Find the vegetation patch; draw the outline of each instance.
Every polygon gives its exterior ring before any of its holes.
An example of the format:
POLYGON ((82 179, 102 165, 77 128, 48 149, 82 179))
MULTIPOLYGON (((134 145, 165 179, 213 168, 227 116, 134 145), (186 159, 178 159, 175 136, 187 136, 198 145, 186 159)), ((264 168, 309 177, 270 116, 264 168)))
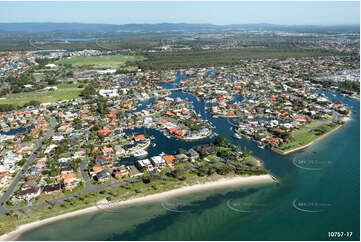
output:
POLYGON ((17 106, 21 106, 33 100, 35 100, 41 103, 54 102, 61 100, 68 100, 76 98, 78 98, 83 88, 73 87, 69 87, 65 86, 53 91, 37 92, 38 91, 32 92, 26 92, 13 94, 9 94, 3 97, 3 98, 5 98, 0 100, 0 105, 3 104, 7 104, 17 106))
POLYGON ((285 152, 302 146, 306 145, 315 140, 321 136, 340 126, 340 124, 332 123, 330 124, 325 124, 321 126, 310 132, 304 133, 297 136, 292 139, 289 143, 285 143, 281 145, 278 149, 285 152))
POLYGON ((98 67, 111 67, 116 68, 123 65, 128 62, 141 61, 145 59, 145 57, 143 56, 135 56, 115 55, 111 55, 107 56, 84 56, 74 57, 70 59, 65 59, 54 62, 57 64, 66 65, 83 66, 87 66, 94 65, 98 67))

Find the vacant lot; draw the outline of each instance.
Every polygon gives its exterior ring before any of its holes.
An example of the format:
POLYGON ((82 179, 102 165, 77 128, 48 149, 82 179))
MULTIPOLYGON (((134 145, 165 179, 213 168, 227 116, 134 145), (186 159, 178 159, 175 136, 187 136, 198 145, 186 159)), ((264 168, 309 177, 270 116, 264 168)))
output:
POLYGON ((66 59, 57 61, 56 64, 70 64, 74 66, 86 66, 90 65, 100 67, 111 67, 116 68, 123 65, 127 62, 131 62, 144 60, 146 58, 142 56, 134 56, 116 55, 112 55, 110 56, 90 56, 78 57, 74 57, 70 59, 66 59))

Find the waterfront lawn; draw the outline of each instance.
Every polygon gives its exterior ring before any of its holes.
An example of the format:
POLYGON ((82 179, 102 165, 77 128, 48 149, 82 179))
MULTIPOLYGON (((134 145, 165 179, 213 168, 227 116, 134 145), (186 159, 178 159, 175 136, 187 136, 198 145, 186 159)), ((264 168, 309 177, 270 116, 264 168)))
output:
POLYGON ((297 136, 293 138, 293 140, 288 143, 283 143, 280 147, 276 148, 282 151, 286 152, 294 149, 308 144, 315 140, 321 136, 340 126, 340 124, 332 123, 330 124, 325 124, 320 126, 314 130, 310 132, 308 132, 298 135, 297 136))
POLYGON ((25 92, 13 94, 10 94, 3 97, 7 99, 4 99, 0 100, 0 104, 12 104, 17 106, 21 106, 30 101, 35 100, 41 102, 41 103, 54 102, 61 100, 67 100, 71 99, 78 98, 83 88, 64 86, 60 86, 57 90, 53 91, 43 92, 25 92))
POLYGON ((293 130, 292 129, 292 134, 293 134, 299 131, 305 130, 312 127, 318 123, 320 121, 314 120, 311 121, 311 122, 303 126, 296 128, 293 130))
POLYGON ((55 62, 55 64, 70 64, 74 66, 95 66, 100 67, 117 68, 123 65, 127 62, 131 62, 140 61, 144 60, 146 58, 143 56, 135 56, 115 55, 111 55, 107 56, 84 56, 74 57, 70 59, 66 59, 60 60, 55 62))
MULTIPOLYGON (((168 170, 161 172, 157 175, 152 175, 147 172, 135 183, 114 187, 110 187, 102 189, 85 194, 81 194, 60 202, 52 203, 54 199, 47 205, 32 208, 29 212, 24 203, 21 212, 18 206, 9 209, 9 216, 0 216, 1 234, 14 230, 18 225, 40 220, 92 206, 105 199, 112 202, 118 202, 176 189, 187 186, 219 180, 221 178, 233 177, 237 175, 259 175, 268 173, 264 169, 255 164, 255 158, 248 156, 244 159, 250 163, 246 165, 244 161, 240 161, 238 156, 232 157, 231 152, 241 151, 239 147, 231 144, 227 140, 220 137, 216 139, 214 144, 197 147, 194 149, 203 149, 204 158, 209 160, 214 157, 213 161, 209 163, 199 160, 192 163, 186 162, 176 164, 176 170, 172 171, 168 170), (227 166, 229 162, 233 166, 227 166)), ((37 200, 43 200, 43 198, 37 200)))
MULTIPOLYGON (((211 176, 199 177, 192 173, 184 173, 185 180, 181 180, 173 177, 164 176, 163 178, 152 178, 150 183, 143 183, 142 180, 135 183, 120 187, 110 188, 79 195, 77 198, 69 199, 68 201, 58 202, 54 205, 44 206, 34 208, 29 211, 24 208, 25 213, 17 211, 13 208, 9 210, 10 215, 6 216, 0 216, 0 235, 15 230, 20 225, 29 223, 71 212, 93 206, 98 202, 106 198, 112 202, 124 201, 127 200, 167 191, 189 185, 193 185, 199 183, 204 183, 217 180, 224 177, 226 177, 215 174, 211 176)), ((234 176, 234 174, 229 174, 228 177, 234 176)))

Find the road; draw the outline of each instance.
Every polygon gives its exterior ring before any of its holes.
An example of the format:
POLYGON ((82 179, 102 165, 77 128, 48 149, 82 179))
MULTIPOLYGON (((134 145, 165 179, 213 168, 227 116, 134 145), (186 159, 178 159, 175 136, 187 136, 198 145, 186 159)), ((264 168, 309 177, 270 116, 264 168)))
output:
MULTIPOLYGON (((82 177, 84 181, 84 187, 85 185, 84 191, 85 193, 90 191, 93 190, 94 185, 91 182, 91 180, 86 170, 85 170, 89 162, 89 159, 87 158, 80 163, 80 170, 82 177)), ((88 131, 87 145, 88 144, 90 144, 91 138, 91 131, 88 131)))
MULTIPOLYGON (((33 204, 28 204, 27 207, 16 209, 20 212, 25 212, 25 210, 29 210, 32 208, 37 208, 37 207, 53 205, 75 198, 82 194, 85 194, 91 192, 108 188, 112 188, 116 187, 123 186, 128 183, 136 182, 140 178, 133 178, 122 181, 109 184, 95 185, 91 183, 91 179, 85 169, 90 160, 86 159, 80 163, 80 168, 81 174, 83 178, 85 186, 83 190, 72 194, 67 195, 62 197, 33 204)), ((18 183, 22 176, 18 175, 18 179, 14 180, 11 185, 12 189, 8 188, 8 195, 3 198, 5 202, 13 191, 18 183)), ((22 170, 26 171, 36 156, 35 151, 32 156, 24 166, 22 170)), ((49 138, 53 133, 54 129, 56 125, 55 118, 52 121, 52 128, 47 134, 44 138, 49 138)), ((2 206, 0 207, 4 210, 0 212, 0 216, 5 215, 7 212, 5 208, 2 206)), ((88 131, 88 135, 87 144, 90 144, 91 138, 91 133, 92 132, 88 131)), ((43 145, 40 141, 38 145, 43 145)), ((41 147, 40 146, 37 150, 41 147)))
POLYGON ((14 179, 4 194, 1 196, 0 201, 0 216, 7 214, 8 211, 4 208, 4 204, 9 198, 17 186, 19 182, 29 167, 35 159, 37 157, 38 151, 43 145, 44 140, 45 140, 52 136, 54 132, 54 130, 57 124, 55 119, 51 116, 50 117, 51 123, 51 127, 47 134, 45 135, 43 139, 39 140, 37 144, 37 147, 31 155, 28 160, 23 166, 21 170, 19 171, 14 179))
POLYGON ((90 187, 79 192, 67 195, 53 200, 49 200, 42 202, 36 203, 26 207, 17 209, 17 211, 24 213, 26 209, 27 210, 28 210, 32 208, 37 208, 37 207, 53 205, 58 204, 67 200, 74 199, 72 198, 77 198, 79 195, 84 194, 91 192, 108 188, 111 188, 123 186, 128 183, 132 183, 136 182, 139 178, 132 178, 134 179, 129 179, 119 182, 117 182, 109 184, 97 185, 93 185, 90 187))

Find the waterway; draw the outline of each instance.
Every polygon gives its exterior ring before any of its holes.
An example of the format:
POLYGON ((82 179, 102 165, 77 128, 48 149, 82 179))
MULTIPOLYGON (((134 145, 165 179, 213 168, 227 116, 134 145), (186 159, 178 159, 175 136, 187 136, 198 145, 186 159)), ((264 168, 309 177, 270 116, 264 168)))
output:
POLYGON ((12 129, 6 132, 0 132, 1 135, 12 135, 21 134, 25 133, 33 127, 31 126, 26 127, 13 129, 12 129))
MULTIPOLYGON (((192 95, 174 91, 170 97, 182 97, 194 102, 196 111, 209 120, 216 128, 216 133, 225 136, 235 143, 252 150, 254 155, 263 160, 267 170, 280 179, 280 184, 261 184, 218 189, 186 195, 166 201, 124 207, 109 211, 102 211, 50 224, 24 233, 18 240, 329 240, 328 231, 352 232, 352 237, 342 237, 342 240, 360 240, 360 212, 359 208, 360 200, 360 101, 328 92, 324 94, 346 104, 353 110, 352 119, 338 130, 304 150, 285 156, 281 156, 266 149, 260 149, 253 143, 244 139, 238 140, 232 138, 232 133, 226 120, 214 118, 205 112, 204 104, 192 95), (319 165, 320 169, 307 169, 319 165)), ((148 149, 151 156, 162 152, 169 153, 175 152, 179 147, 187 148, 193 145, 209 142, 210 139, 190 143, 166 138, 159 131, 147 130, 147 134, 155 136, 157 145, 148 149)), ((145 131, 141 129, 132 132, 145 131)))

